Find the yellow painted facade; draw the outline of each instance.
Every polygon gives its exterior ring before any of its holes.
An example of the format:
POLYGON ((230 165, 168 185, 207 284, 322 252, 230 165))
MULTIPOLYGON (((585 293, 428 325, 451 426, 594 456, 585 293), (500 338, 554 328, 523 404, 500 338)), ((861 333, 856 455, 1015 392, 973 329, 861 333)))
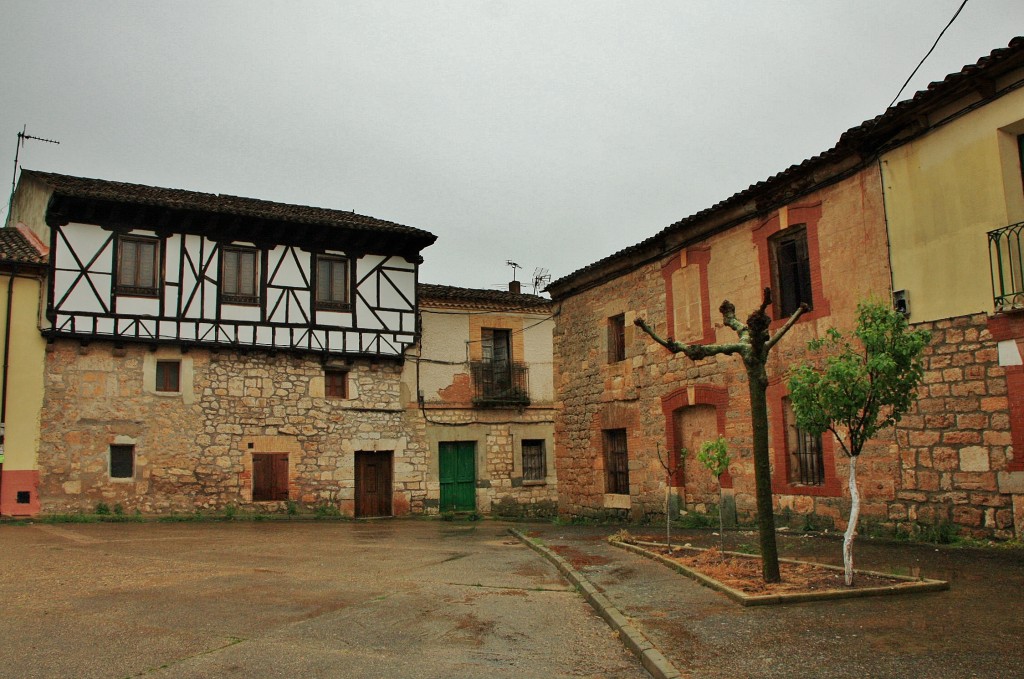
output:
MULTIPOLYGON (((981 97, 977 95, 929 116, 928 124, 937 126, 922 136, 882 155, 881 163, 894 290, 908 291, 913 324, 993 310, 993 289, 990 275, 987 232, 1024 220, 1024 191, 1018 135, 1024 134, 1024 89, 1017 89, 972 110, 968 107, 981 97)), ((996 83, 997 90, 1022 77, 1019 71, 996 83)))
MULTIPOLYGON (((20 275, 13 277, 10 337, 9 365, 6 389, 6 421, 3 464, 0 480, 0 513, 7 515, 37 514, 39 506, 37 490, 37 453, 39 445, 46 343, 39 330, 39 313, 42 282, 38 278, 20 275), (28 492, 27 502, 19 501, 18 492, 28 492)), ((13 276, 7 272, 0 272, 0 356, 3 356, 5 334, 1 329, 7 318, 7 290, 13 276)), ((0 379, 0 390, 4 386, 0 379)))

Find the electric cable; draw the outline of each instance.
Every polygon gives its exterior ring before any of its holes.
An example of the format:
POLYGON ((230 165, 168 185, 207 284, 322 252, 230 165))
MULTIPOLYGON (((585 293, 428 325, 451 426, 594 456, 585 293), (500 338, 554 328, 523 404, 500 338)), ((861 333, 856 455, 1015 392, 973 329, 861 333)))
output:
POLYGON ((925 61, 931 54, 946 31, 953 23, 957 18, 969 0, 963 0, 953 16, 947 24, 941 31, 929 50, 924 56, 904 83, 897 94, 887 108, 891 108, 896 102, 906 87, 925 61))

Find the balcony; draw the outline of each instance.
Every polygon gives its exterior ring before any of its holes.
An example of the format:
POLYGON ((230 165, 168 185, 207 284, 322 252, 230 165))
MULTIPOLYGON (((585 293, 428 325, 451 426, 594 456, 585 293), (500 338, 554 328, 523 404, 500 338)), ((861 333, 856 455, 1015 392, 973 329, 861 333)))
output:
POLYGON ((528 368, 526 364, 482 361, 475 361, 470 363, 474 391, 473 404, 480 407, 523 407, 530 404, 529 391, 528 368))
POLYGON ((1021 266, 1024 261, 1024 249, 1022 249, 1022 232, 1024 232, 1024 221, 988 232, 988 242, 994 307, 997 312, 1024 309, 1024 273, 1021 266))

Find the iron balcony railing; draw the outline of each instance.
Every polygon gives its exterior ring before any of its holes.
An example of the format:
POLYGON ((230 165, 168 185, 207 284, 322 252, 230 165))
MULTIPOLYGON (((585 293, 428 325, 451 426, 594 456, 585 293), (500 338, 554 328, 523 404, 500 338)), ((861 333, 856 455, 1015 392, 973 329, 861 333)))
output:
POLYGON ((1024 309, 1024 273, 1021 266, 1024 261, 1024 249, 1022 249, 1022 231, 1024 231, 1024 221, 987 232, 994 305, 996 311, 1007 311, 1017 309, 1024 309))
POLYGON ((528 368, 525 364, 483 361, 475 361, 470 364, 474 389, 473 404, 480 406, 522 406, 529 405, 529 391, 528 368))

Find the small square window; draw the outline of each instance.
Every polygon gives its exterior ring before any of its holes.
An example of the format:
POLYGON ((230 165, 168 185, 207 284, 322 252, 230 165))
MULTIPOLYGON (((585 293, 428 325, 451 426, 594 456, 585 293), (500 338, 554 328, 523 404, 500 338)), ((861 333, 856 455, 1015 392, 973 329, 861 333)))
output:
POLYGON ((348 260, 341 257, 321 255, 316 257, 317 274, 316 305, 318 309, 339 310, 346 310, 350 309, 349 292, 349 271, 348 260))
POLYGON ((259 287, 259 270, 257 256, 258 252, 255 248, 233 247, 223 247, 221 254, 221 277, 220 286, 221 300, 226 303, 252 305, 260 304, 259 287))
POLYGON ((159 392, 180 392, 180 361, 161 360, 156 362, 156 371, 155 390, 159 392))
POLYGON ((522 440, 522 459, 523 481, 544 481, 546 476, 545 451, 545 444, 544 440, 522 440))
POLYGON ((16 504, 30 504, 31 500, 31 491, 16 491, 16 504))
POLYGON ((624 313, 608 318, 608 362, 613 363, 620 362, 626 358, 625 330, 625 318, 624 313))
POLYGON ((159 264, 160 242, 157 238, 140 236, 117 236, 117 266, 115 292, 124 295, 154 297, 159 295, 160 268, 159 264))
POLYGON ((325 395, 329 398, 348 399, 348 371, 342 370, 329 370, 325 370, 325 395))
POLYGON ((135 449, 134 445, 110 445, 110 477, 129 479, 134 477, 134 453, 135 449))

